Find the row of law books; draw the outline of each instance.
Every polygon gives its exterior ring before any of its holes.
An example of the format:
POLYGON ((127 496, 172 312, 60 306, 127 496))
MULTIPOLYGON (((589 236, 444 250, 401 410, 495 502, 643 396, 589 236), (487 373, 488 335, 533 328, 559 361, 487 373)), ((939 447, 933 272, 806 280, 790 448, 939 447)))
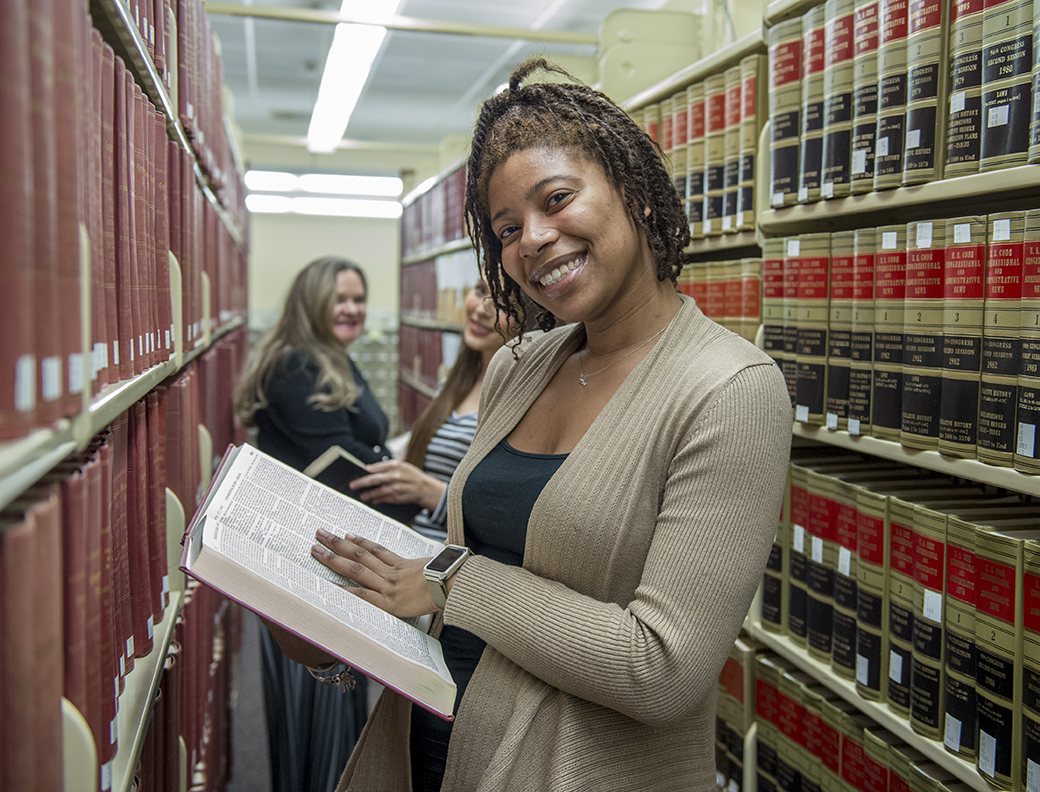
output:
POLYGON ((401 226, 401 253, 404 258, 418 255, 448 243, 464 239, 467 234, 464 215, 466 172, 465 165, 462 165, 435 183, 403 208, 401 226))
POLYGON ((759 134, 764 117, 763 96, 759 89, 762 55, 747 55, 736 65, 693 84, 660 102, 632 111, 632 118, 664 151, 678 193, 684 197, 692 239, 697 239, 755 229, 754 192, 755 166, 759 134))
POLYGON ((755 720, 755 656, 766 648, 762 644, 741 633, 735 641, 719 676, 716 715, 716 787, 727 792, 741 792, 744 782, 744 764, 751 759, 744 756, 746 735, 755 720))
POLYGON ((677 291, 693 298, 703 313, 711 319, 750 341, 754 342, 761 324, 762 258, 744 258, 736 260, 688 264, 681 272, 677 284, 677 291))
POLYGON ((226 789, 231 776, 230 725, 229 701, 232 684, 233 651, 241 639, 241 609, 211 590, 191 580, 186 587, 184 604, 175 624, 158 690, 151 705, 151 718, 143 738, 140 760, 133 775, 134 789, 153 792, 180 792, 182 779, 187 777, 187 788, 220 792, 226 789), (188 754, 186 767, 181 765, 180 739, 183 739, 188 754))
POLYGON ((829 0, 769 29, 770 206, 779 207, 917 184, 1040 161, 1040 109, 1034 102, 1033 84, 1040 76, 1033 54, 1034 1, 1030 0, 948 0, 931 4, 915 4, 897 0, 829 0))
POLYGON ((401 272, 401 311, 404 319, 434 321, 461 326, 465 323, 465 300, 468 290, 476 284, 480 277, 476 256, 472 248, 468 248, 440 254, 433 258, 404 267, 401 272))
POLYGON ((68 25, 50 24, 51 6, 18 1, 3 7, 4 32, 11 40, 2 57, 11 88, 0 96, 0 112, 8 118, 0 131, 0 157, 8 177, 0 181, 7 254, 0 265, 0 439, 13 439, 82 409, 84 389, 95 395, 107 385, 136 375, 170 357, 179 336, 188 351, 203 340, 204 332, 245 314, 247 259, 196 182, 194 156, 167 139, 165 118, 147 99, 128 68, 76 4, 61 0, 68 25), (171 252, 181 266, 180 294, 171 294, 169 261, 171 252), (183 305, 181 324, 174 326, 173 305, 183 305), (56 78, 36 87, 39 69, 56 78), (89 304, 89 326, 83 328, 83 305, 89 304), (209 281, 209 304, 205 304, 204 279, 209 281))
POLYGON ((766 240, 763 259, 764 348, 783 368, 798 421, 899 442, 906 447, 1015 468, 1026 473, 1040 473, 1036 432, 1040 407, 1040 211, 1032 210, 858 229, 846 232, 806 234, 766 240))
POLYGON ((783 635, 852 684, 862 698, 884 704, 926 738, 942 742, 947 751, 973 763, 981 775, 999 788, 1022 790, 1028 777, 1027 757, 1036 755, 1040 708, 1028 688, 1040 668, 1040 625, 1035 616, 1040 590, 1040 509, 1035 501, 911 467, 835 449, 793 448, 784 513, 763 582, 762 627, 783 635))
POLYGON ((759 653, 755 658, 757 745, 757 787, 760 792, 769 792, 813 789, 830 790, 912 790, 916 792, 968 792, 971 788, 942 766, 929 761, 921 751, 877 723, 782 657, 768 653, 759 653))

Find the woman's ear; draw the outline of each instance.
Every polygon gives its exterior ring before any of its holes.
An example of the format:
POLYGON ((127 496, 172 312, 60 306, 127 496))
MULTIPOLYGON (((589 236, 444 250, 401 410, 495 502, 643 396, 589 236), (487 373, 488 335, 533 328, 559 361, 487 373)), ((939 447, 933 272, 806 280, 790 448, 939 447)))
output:
POLYGON ((648 202, 644 209, 644 217, 649 217, 651 213, 651 208, 649 204, 648 202))

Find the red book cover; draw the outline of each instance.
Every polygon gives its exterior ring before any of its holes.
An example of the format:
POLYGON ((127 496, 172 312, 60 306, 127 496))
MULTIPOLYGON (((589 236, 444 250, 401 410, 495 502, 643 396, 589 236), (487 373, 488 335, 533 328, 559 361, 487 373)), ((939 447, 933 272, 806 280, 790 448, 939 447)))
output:
POLYGON ((190 136, 194 134, 192 104, 190 100, 191 87, 189 63, 194 50, 189 21, 189 3, 185 0, 178 0, 176 10, 176 17, 178 44, 178 113, 181 124, 185 131, 190 136))
POLYGON ((159 342, 161 353, 158 357, 162 360, 168 360, 172 353, 172 311, 170 299, 170 285, 168 257, 170 245, 169 208, 169 189, 167 169, 168 157, 165 118, 162 113, 156 113, 155 120, 154 176, 155 180, 154 202, 157 286, 159 342))
POLYGON ((87 528, 87 485, 85 475, 80 471, 76 471, 61 480, 62 520, 62 566, 64 583, 63 594, 64 672, 63 694, 92 726, 96 721, 89 702, 87 648, 87 595, 89 572, 89 540, 87 528))
POLYGON ((101 91, 104 74, 103 40, 98 29, 90 27, 89 70, 91 77, 87 118, 90 130, 90 143, 88 149, 89 176, 86 202, 89 224, 91 267, 91 357, 90 366, 92 385, 92 395, 96 395, 108 382, 109 371, 105 354, 107 350, 107 312, 105 300, 104 224, 102 194, 102 161, 103 157, 101 91))
POLYGON ((88 703, 93 719, 91 725, 100 763, 104 764, 112 758, 115 751, 110 739, 110 725, 115 717, 114 679, 109 676, 108 648, 103 638, 103 621, 102 616, 103 594, 101 503, 101 466, 96 456, 85 463, 82 468, 86 483, 86 516, 88 573, 86 595, 86 647, 88 703))
POLYGON ((165 80, 166 64, 166 20, 164 0, 152 0, 152 22, 154 30, 153 61, 157 71, 162 79, 165 80))
POLYGON ((57 197, 58 313, 48 319, 60 327, 61 357, 65 387, 63 397, 63 414, 69 415, 80 411, 82 396, 85 385, 83 376, 80 281, 80 244, 79 223, 83 218, 81 196, 83 174, 85 129, 81 86, 85 84, 83 72, 83 9, 81 4, 62 0, 53 4, 54 35, 53 39, 54 65, 57 197))
POLYGON ((188 505, 185 501, 185 486, 183 472, 185 468, 185 456, 188 450, 184 447, 184 416, 182 410, 185 390, 183 374, 171 382, 167 391, 166 406, 166 421, 168 442, 166 446, 166 485, 179 500, 186 513, 188 505))
POLYGON ((146 397, 149 479, 149 540, 151 583, 151 596, 153 621, 157 624, 162 621, 164 611, 169 602, 169 584, 166 551, 165 458, 164 450, 165 436, 165 389, 160 393, 158 388, 148 393, 146 397))
POLYGON ((133 670, 135 657, 133 615, 132 609, 128 531, 128 449, 129 417, 125 411, 112 425, 108 444, 111 448, 112 460, 112 503, 113 567, 115 571, 116 611, 118 618, 117 633, 121 642, 123 676, 133 670))
POLYGON ((163 772, 167 780, 167 790, 173 791, 180 772, 179 761, 179 737, 183 733, 182 706, 183 665, 180 646, 173 640, 168 650, 161 684, 166 703, 166 743, 162 752, 163 760, 163 772))
POLYGON ((188 472, 191 488, 189 493, 191 510, 193 513, 201 495, 201 459, 199 435, 198 428, 201 423, 201 406, 199 379, 196 367, 192 367, 188 372, 188 414, 190 418, 187 428, 187 433, 190 444, 191 453, 188 459, 188 472))
POLYGON ((189 152, 181 150, 182 242, 182 299, 184 351, 194 349, 196 344, 199 297, 201 279, 197 240, 198 208, 197 197, 199 192, 195 182, 193 159, 189 152))
POLYGON ((101 253, 103 262, 104 312, 105 329, 102 337, 106 344, 104 352, 99 354, 108 370, 108 382, 117 382, 120 378, 119 368, 116 363, 118 359, 119 327, 119 310, 117 292, 116 235, 115 106, 115 57, 111 46, 102 42, 100 90, 101 139, 100 158, 101 253))
POLYGON ((134 183, 135 223, 137 246, 136 266, 137 270, 140 318, 137 353, 141 356, 140 367, 142 371, 152 366, 152 342, 156 322, 153 321, 154 303, 152 246, 149 237, 148 204, 149 184, 149 163, 147 159, 147 137, 151 135, 150 104, 139 86, 135 82, 134 87, 135 111, 133 133, 134 161, 134 183))
POLYGON ((119 660, 122 654, 121 642, 116 633, 115 592, 115 577, 111 512, 112 481, 111 470, 111 448, 103 443, 97 448, 95 462, 99 472, 100 507, 98 515, 100 522, 101 575, 98 609, 100 615, 99 631, 101 646, 102 742, 99 748, 99 759, 102 764, 108 764, 115 756, 118 745, 115 724, 118 707, 118 694, 123 681, 119 660))
POLYGON ((127 170, 126 174, 128 210, 126 231, 129 241, 131 325, 132 331, 129 340, 132 375, 140 374, 144 369, 143 351, 144 315, 142 308, 142 278, 141 273, 143 254, 141 250, 138 192, 143 186, 137 182, 138 169, 137 162, 139 147, 135 140, 137 132, 137 117, 140 112, 140 90, 129 70, 124 73, 127 129, 127 170))
POLYGON ((39 423, 48 423, 60 417, 63 390, 60 326, 56 319, 58 314, 57 165, 55 122, 55 69, 53 48, 54 24, 50 3, 30 3, 29 8, 29 33, 31 61, 31 86, 32 150, 34 173, 33 209, 34 213, 34 254, 35 268, 33 313, 37 368, 36 393, 37 418, 39 423))
POLYGON ((130 423, 128 439, 127 491, 128 517, 127 530, 130 571, 131 601, 133 620, 135 657, 142 658, 149 654, 153 647, 153 624, 151 601, 150 559, 148 517, 148 447, 147 426, 144 401, 138 401, 130 410, 130 423))
POLYGON ((132 115, 132 103, 127 101, 128 75, 124 63, 119 56, 114 56, 114 154, 113 158, 114 174, 114 250, 118 343, 113 345, 113 366, 118 368, 119 379, 128 379, 133 376, 133 341, 134 335, 132 274, 133 266, 132 209, 130 175, 132 171, 132 148, 129 142, 129 132, 132 115))
POLYGON ((0 262, 0 329, 0 382, 5 383, 0 390, 0 440, 19 437, 30 431, 36 416, 36 364, 32 313, 35 286, 33 225, 34 195, 33 120, 31 93, 29 15, 27 0, 1 0, 0 8, 3 24, 0 28, 0 71, 6 78, 0 82, 0 200, 0 239, 4 239, 5 253, 0 262))

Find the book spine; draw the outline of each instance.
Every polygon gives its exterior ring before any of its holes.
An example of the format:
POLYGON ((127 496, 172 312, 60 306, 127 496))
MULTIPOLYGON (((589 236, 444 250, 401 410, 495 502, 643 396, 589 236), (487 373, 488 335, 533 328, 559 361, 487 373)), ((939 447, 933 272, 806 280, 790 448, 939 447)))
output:
POLYGON ((135 658, 145 658, 152 650, 154 643, 154 623, 152 614, 148 514, 148 442, 144 401, 139 401, 131 408, 128 435, 127 492, 127 529, 131 595, 131 606, 133 617, 135 658))
POLYGON ((883 495, 860 487, 857 491, 857 597, 856 688, 860 696, 870 701, 885 701, 887 692, 888 646, 888 608, 889 542, 890 524, 887 514, 887 498, 883 495))
POLYGON ((803 204, 817 201, 821 198, 824 103, 825 25, 825 7, 821 4, 806 11, 802 18, 803 39, 802 43, 801 142, 801 154, 799 164, 798 201, 803 204))
POLYGON ((128 70, 124 72, 125 87, 127 129, 126 138, 128 151, 126 176, 128 209, 126 233, 129 241, 130 326, 131 332, 129 339, 131 374, 135 376, 141 374, 145 367, 143 352, 144 317, 142 299, 142 286, 144 279, 143 262, 144 254, 140 232, 142 220, 139 216, 141 205, 139 193, 143 194, 143 184, 139 178, 142 170, 138 163, 140 147, 136 139, 139 127, 138 119, 142 111, 143 95, 139 86, 134 82, 132 73, 128 70))
POLYGON ((948 220, 946 226, 943 319, 943 346, 941 400, 939 414, 938 451, 947 456, 962 458, 976 458, 979 393, 980 388, 986 258, 987 225, 985 216, 969 216, 948 220))
POLYGON ((740 312, 740 335, 754 344, 759 328, 762 324, 762 258, 743 258, 740 263, 740 299, 741 303, 740 312))
POLYGON ((949 101, 946 132, 947 142, 944 176, 948 178, 979 172, 980 151, 983 59, 982 49, 984 0, 951 0, 949 42, 949 65, 948 69, 949 101))
MULTIPOLYGON (((675 144, 673 131, 674 131, 674 100, 670 97, 662 100, 659 104, 660 130, 660 145, 663 152, 668 156, 670 156, 675 144)), ((435 212, 439 207, 439 201, 434 201, 431 206, 435 212)), ((432 242, 436 245, 436 238, 432 242)))
POLYGON ((910 679, 911 696, 910 721, 914 730, 933 740, 941 739, 943 735, 945 704, 945 667, 943 623, 943 605, 946 571, 947 521, 945 513, 917 504, 914 513, 914 569, 912 653, 910 679))
POLYGON ((821 762, 821 789, 827 792, 838 792, 842 789, 840 753, 841 747, 841 726, 843 719, 843 712, 832 698, 825 697, 820 700, 820 721, 817 740, 817 753, 821 762))
POLYGON ((1028 163, 1029 127, 1032 112, 1031 104, 1033 5, 1029 0, 986 0, 983 13, 983 50, 980 152, 980 171, 989 171, 1028 163))
POLYGON ((1040 211, 1030 210, 1026 212, 1025 229, 1025 247, 1023 264, 1020 335, 1020 350, 1021 360, 1018 381, 1016 448, 1013 467, 1022 472, 1032 474, 1040 474, 1040 454, 1037 443, 1036 428, 1040 421, 1040 211))
POLYGON ((704 181, 705 149, 705 99, 703 82, 697 82, 687 88, 688 118, 687 124, 689 141, 687 148, 687 168, 685 192, 685 204, 690 232, 692 239, 703 238, 704 181))
POLYGON ((1022 701, 1020 733, 1022 742, 1019 772, 1023 787, 1035 781, 1038 770, 1035 758, 1040 756, 1040 542, 1033 540, 1024 541, 1023 552, 1022 615, 1023 620, 1022 647, 1022 701))
POLYGON ((883 739, 887 732, 872 724, 863 729, 863 764, 864 768, 862 788, 864 792, 887 792, 890 788, 890 745, 883 739))
POLYGON ((827 391, 825 409, 825 424, 829 430, 847 431, 849 415, 849 393, 852 343, 852 328, 855 282, 855 231, 833 233, 831 237, 831 261, 829 317, 827 360, 827 391))
POLYGON ((904 305, 904 360, 902 385, 900 442, 905 447, 921 450, 936 450, 938 446, 939 420, 941 400, 943 349, 944 266, 945 262, 946 220, 911 222, 907 227, 907 264, 904 305))
POLYGON ((786 634, 789 608, 787 587, 788 581, 785 572, 789 566, 789 552, 791 544, 791 484, 789 474, 784 491, 784 500, 775 538, 771 546, 763 577, 761 619, 763 628, 777 634, 786 634))
POLYGON ((856 639, 858 596, 857 576, 858 572, 857 544, 858 540, 856 487, 838 480, 835 486, 836 511, 835 540, 837 553, 836 570, 834 581, 834 599, 831 667, 837 676, 854 681, 856 670, 856 639))
POLYGON ((800 239, 796 236, 784 238, 784 330, 783 334, 784 342, 783 371, 792 407, 797 403, 797 348, 798 326, 798 306, 797 301, 799 278, 798 269, 800 257, 800 239))
POLYGON ((157 113, 154 132, 155 136, 154 158, 155 186, 156 255, 156 284, 157 288, 159 333, 161 354, 159 359, 166 360, 173 354, 172 326, 172 310, 170 290, 169 261, 170 240, 167 138, 163 113, 157 113))
POLYGON ((1022 685, 1020 645, 1022 636, 1021 592, 1023 548, 1021 540, 979 529, 976 534, 976 560, 978 572, 976 613, 978 734, 979 738, 977 769, 982 776, 1000 788, 1016 790, 1019 780, 1018 758, 1021 748, 1014 722, 1015 702, 1021 701, 1022 685))
POLYGON ((875 266, 876 235, 874 228, 865 228, 854 231, 853 289, 849 383, 849 404, 848 431, 850 435, 871 434, 873 379, 875 266))
POLYGON ((770 206, 777 207, 798 203, 798 177, 800 158, 802 71, 802 19, 794 18, 772 27, 767 31, 768 45, 770 144, 770 206))
POLYGON ((844 789, 865 790, 866 780, 866 758, 863 734, 865 724, 870 722, 866 716, 859 714, 845 713, 842 725, 841 756, 841 776, 844 783, 844 789))
POLYGON ((837 554, 836 529, 837 520, 836 479, 810 469, 807 480, 809 491, 809 558, 807 570, 807 648, 810 655, 820 661, 830 663, 832 652, 834 582, 837 565, 837 554))
POLYGON ((1015 448, 1015 422, 1018 375, 1021 363, 1020 341, 1022 282, 1025 216, 1023 211, 988 215, 989 239, 981 365, 981 384, 979 406, 978 459, 991 465, 1012 466, 1015 448))
POLYGON ((716 236, 722 234, 722 217, 724 205, 725 183, 725 136, 726 114, 726 79, 724 74, 715 74, 705 79, 705 136, 704 197, 702 215, 702 231, 704 236, 716 236))
POLYGON ((913 505, 892 495, 888 500, 889 522, 889 550, 890 568, 888 577, 889 643, 887 691, 886 701, 890 709, 900 716, 910 717, 910 679, 914 618, 913 608, 915 545, 913 505))
POLYGON ((763 350, 783 371, 784 331, 784 239, 779 237, 765 239, 763 246, 762 279, 762 300, 763 350))
POLYGON ((879 31, 879 0, 855 0, 854 19, 853 103, 850 178, 850 193, 855 194, 871 192, 873 188, 878 99, 877 62, 879 31))
POLYGON ((755 201, 754 193, 760 125, 765 113, 763 107, 765 100, 759 89, 762 59, 761 55, 750 55, 740 61, 741 86, 741 101, 739 147, 739 187, 735 225, 737 231, 754 230, 756 226, 755 201))
POLYGON ((898 441, 900 436, 903 356, 904 350, 904 309, 906 278, 906 226, 883 226, 875 230, 877 247, 874 314, 874 350, 872 435, 884 439, 898 441))
POLYGON ((852 148, 853 88, 854 82, 854 31, 856 23, 854 0, 825 0, 825 48, 823 124, 822 175, 821 194, 823 198, 845 197, 851 192, 850 156, 852 148))
POLYGON ((63 593, 64 675, 63 694, 85 718, 93 731, 94 720, 89 704, 87 638, 86 634, 89 562, 89 540, 86 522, 86 482, 83 473, 78 471, 61 481, 62 495, 62 564, 64 584, 63 593))
POLYGON ((86 199, 86 205, 89 215, 89 229, 91 264, 91 357, 90 368, 92 387, 92 396, 96 396, 111 380, 107 353, 110 340, 107 331, 109 307, 106 303, 109 295, 105 282, 103 180, 104 159, 102 93, 105 77, 105 64, 102 36, 96 28, 90 27, 90 71, 91 75, 89 113, 90 134, 89 157, 89 193, 86 199))
POLYGON ((655 142, 660 142, 659 130, 660 124, 660 109, 658 104, 653 104, 643 108, 643 118, 642 127, 645 134, 655 142))
POLYGON ((724 164, 723 183, 723 204, 721 222, 722 233, 735 233, 737 226, 736 217, 740 180, 740 148, 742 96, 741 71, 739 64, 724 71, 725 89, 724 164))
POLYGON ((741 314, 743 289, 741 260, 724 261, 724 295, 723 310, 724 326, 739 335, 742 329, 742 318, 741 314))
POLYGON ((788 588, 789 610, 788 614, 789 634, 791 641, 799 646, 805 647, 807 638, 807 581, 808 559, 806 552, 806 540, 809 512, 808 470, 792 463, 789 474, 790 486, 791 543, 789 556, 790 560, 789 584, 788 588))
POLYGON ((903 165, 903 185, 917 184, 942 178, 943 173, 947 90, 947 49, 950 9, 948 0, 937 3, 926 0, 910 0, 908 16, 907 61, 908 76, 905 133, 905 153, 903 165))
POLYGON ((975 553, 975 529, 973 525, 950 515, 947 519, 947 555, 946 596, 944 604, 945 668, 943 742, 946 750, 974 763, 977 759, 976 728, 977 724, 975 615, 977 575, 975 553))
POLYGON ((148 458, 148 502, 149 554, 152 610, 153 624, 161 622, 170 599, 170 591, 166 548, 165 455, 165 389, 156 389, 146 395, 147 440, 150 451, 148 458))
POLYGON ((708 317, 722 325, 725 302, 725 262, 709 262, 705 267, 707 275, 706 280, 707 287, 705 304, 708 317))
POLYGON ((874 190, 878 191, 899 186, 902 180, 904 139, 905 135, 905 109, 907 97, 907 46, 908 22, 907 3, 903 0, 879 0, 880 26, 878 52, 878 116, 875 140, 875 157, 874 190))
POLYGON ((830 272, 830 233, 814 233, 799 235, 800 254, 798 262, 797 307, 796 385, 795 419, 801 422, 823 426, 827 385, 827 367, 830 272))

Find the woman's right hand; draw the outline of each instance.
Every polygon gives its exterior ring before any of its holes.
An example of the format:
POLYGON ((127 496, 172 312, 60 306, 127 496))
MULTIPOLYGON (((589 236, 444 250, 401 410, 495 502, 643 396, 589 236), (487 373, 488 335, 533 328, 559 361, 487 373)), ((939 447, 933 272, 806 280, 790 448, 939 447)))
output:
POLYGON ((392 504, 414 503, 430 511, 436 508, 446 488, 446 484, 430 476, 410 463, 398 460, 389 460, 374 463, 366 466, 370 474, 355 479, 349 483, 349 488, 354 491, 361 491, 358 496, 364 503, 375 504, 387 503, 392 504))

